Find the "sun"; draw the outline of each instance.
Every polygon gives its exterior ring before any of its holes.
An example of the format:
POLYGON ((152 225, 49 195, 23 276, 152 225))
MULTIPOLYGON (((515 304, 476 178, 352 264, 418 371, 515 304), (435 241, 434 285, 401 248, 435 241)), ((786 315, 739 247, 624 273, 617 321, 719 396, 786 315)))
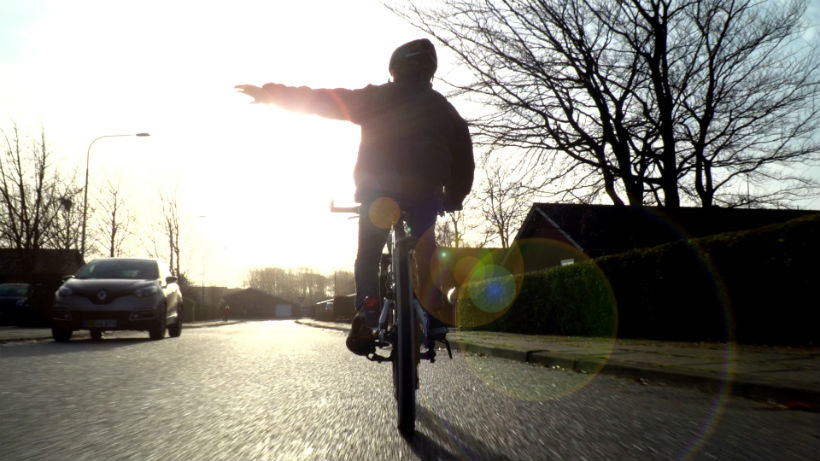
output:
POLYGON ((288 112, 273 106, 249 104, 248 99, 237 94, 234 100, 225 104, 222 129, 231 131, 234 135, 229 142, 209 146, 225 153, 214 162, 202 161, 189 168, 185 188, 189 192, 186 207, 208 218, 194 224, 211 239, 202 245, 211 247, 206 257, 216 259, 219 254, 236 261, 233 266, 256 267, 312 267, 327 274, 337 269, 352 270, 357 241, 355 221, 329 213, 329 202, 352 203, 354 187, 352 176, 359 144, 359 128, 352 123, 328 120, 315 116, 288 112))

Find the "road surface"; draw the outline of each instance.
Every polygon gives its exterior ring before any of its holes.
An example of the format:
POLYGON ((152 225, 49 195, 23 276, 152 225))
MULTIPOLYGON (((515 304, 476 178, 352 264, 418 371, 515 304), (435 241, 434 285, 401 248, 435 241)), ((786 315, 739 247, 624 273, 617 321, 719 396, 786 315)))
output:
POLYGON ((683 388, 647 385, 629 379, 588 375, 461 353, 421 367, 417 435, 409 442, 397 434, 389 364, 375 364, 346 352, 342 332, 297 325, 291 321, 269 321, 185 330, 180 338, 150 341, 146 332, 115 332, 100 341, 80 340, 65 344, 48 341, 0 344, 0 460, 193 460, 280 459, 399 460, 648 459, 818 459, 820 453, 820 415, 683 388))

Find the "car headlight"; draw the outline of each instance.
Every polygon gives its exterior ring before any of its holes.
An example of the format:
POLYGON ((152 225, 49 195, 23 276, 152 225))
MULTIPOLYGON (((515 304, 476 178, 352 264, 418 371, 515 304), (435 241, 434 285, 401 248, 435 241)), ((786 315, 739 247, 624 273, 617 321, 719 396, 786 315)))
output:
POLYGON ((147 297, 159 292, 159 286, 154 284, 148 286, 142 287, 134 291, 134 294, 138 297, 147 297))
POLYGON ((56 298, 65 298, 70 296, 74 293, 72 291, 69 287, 63 286, 62 286, 57 290, 56 294, 56 298))

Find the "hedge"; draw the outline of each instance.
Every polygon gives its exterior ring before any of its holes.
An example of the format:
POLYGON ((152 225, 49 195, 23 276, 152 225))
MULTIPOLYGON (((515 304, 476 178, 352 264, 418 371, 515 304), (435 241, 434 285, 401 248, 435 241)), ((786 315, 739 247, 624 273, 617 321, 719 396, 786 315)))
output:
POLYGON ((676 242, 516 276, 488 278, 470 284, 460 291, 457 306, 457 324, 462 327, 535 334, 582 335, 693 341, 733 341, 752 344, 813 345, 818 344, 818 302, 820 214, 815 214, 784 223, 752 230, 676 242), (518 295, 504 312, 491 313, 480 307, 482 293, 491 293, 500 286, 510 286, 511 277, 518 295))

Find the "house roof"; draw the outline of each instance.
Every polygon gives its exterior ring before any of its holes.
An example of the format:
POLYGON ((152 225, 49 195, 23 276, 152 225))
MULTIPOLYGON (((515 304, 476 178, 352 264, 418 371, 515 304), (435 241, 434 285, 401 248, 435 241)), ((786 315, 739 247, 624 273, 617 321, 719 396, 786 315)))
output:
POLYGON ((669 210, 657 207, 622 207, 607 205, 597 205, 534 203, 515 239, 545 238, 562 241, 583 251, 593 257, 657 245, 682 239, 750 229, 794 219, 818 211, 798 210, 703 208, 684 208, 669 210))
MULTIPOLYGON (((73 274, 84 264, 83 259, 78 250, 39 249, 37 253, 34 270, 34 275, 39 276, 61 276, 73 274)), ((0 277, 18 277, 25 276, 21 261, 21 253, 15 249, 2 248, 0 251, 0 277)))

